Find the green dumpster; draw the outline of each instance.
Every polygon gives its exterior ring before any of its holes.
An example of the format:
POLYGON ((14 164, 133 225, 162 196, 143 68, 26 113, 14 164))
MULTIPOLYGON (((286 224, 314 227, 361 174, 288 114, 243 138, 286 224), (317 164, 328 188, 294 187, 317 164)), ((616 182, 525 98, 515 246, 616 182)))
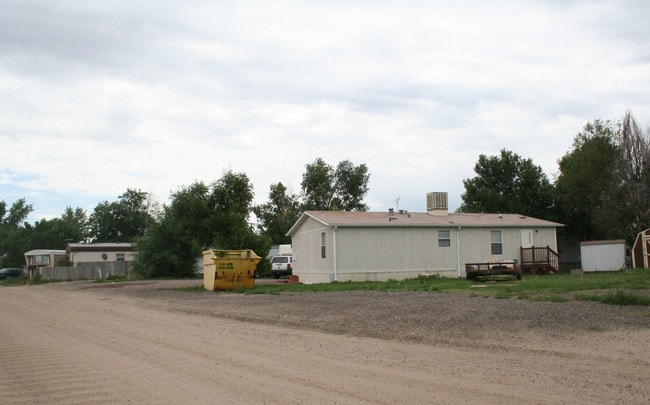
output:
POLYGON ((254 286, 255 274, 256 267, 261 259, 255 252, 249 249, 235 250, 219 250, 211 249, 203 252, 204 288, 211 291, 218 290, 233 290, 239 288, 250 288, 254 286))

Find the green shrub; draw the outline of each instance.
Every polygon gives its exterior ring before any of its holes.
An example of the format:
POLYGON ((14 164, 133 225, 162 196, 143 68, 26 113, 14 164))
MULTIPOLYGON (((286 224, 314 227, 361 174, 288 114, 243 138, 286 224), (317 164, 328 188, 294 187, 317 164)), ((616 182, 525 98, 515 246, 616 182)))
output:
POLYGON ((55 264, 55 266, 60 267, 70 267, 74 266, 74 263, 70 260, 67 258, 66 257, 59 259, 55 264))

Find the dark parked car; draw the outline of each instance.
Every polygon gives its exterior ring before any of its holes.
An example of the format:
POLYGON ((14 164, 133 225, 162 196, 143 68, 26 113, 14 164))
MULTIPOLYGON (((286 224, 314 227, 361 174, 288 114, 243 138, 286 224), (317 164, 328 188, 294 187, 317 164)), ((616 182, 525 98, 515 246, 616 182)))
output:
POLYGON ((19 268, 2 268, 4 269, 0 269, 0 280, 15 277, 19 277, 24 275, 23 269, 19 268))

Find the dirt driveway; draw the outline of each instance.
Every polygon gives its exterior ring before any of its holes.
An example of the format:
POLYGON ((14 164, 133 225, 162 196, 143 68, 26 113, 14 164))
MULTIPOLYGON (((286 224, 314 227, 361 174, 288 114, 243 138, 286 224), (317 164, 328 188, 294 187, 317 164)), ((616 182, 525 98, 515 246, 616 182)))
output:
POLYGON ((77 282, 0 289, 0 403, 37 403, 60 404, 83 403, 226 403, 383 404, 406 403, 495 403, 650 404, 650 314, 646 308, 609 306, 590 302, 545 303, 472 297, 464 294, 363 292, 262 295, 180 291, 167 289, 179 285, 201 285, 201 280, 104 284, 77 282))

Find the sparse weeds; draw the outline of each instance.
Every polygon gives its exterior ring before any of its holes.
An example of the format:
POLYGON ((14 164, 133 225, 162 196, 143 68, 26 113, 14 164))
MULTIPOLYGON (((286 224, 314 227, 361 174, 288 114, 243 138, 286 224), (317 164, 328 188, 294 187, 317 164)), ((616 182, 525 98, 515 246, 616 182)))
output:
POLYGON ((575 299, 583 301, 595 301, 613 305, 630 306, 650 306, 650 297, 642 295, 629 293, 622 290, 619 290, 615 292, 610 292, 603 294, 585 294, 587 293, 576 294, 575 299))
MULTIPOLYGON (((636 269, 632 272, 590 273, 578 277, 566 274, 541 275, 537 276, 525 275, 521 281, 504 280, 500 281, 489 281, 467 280, 463 278, 448 278, 433 276, 421 276, 413 279, 399 280, 392 279, 384 282, 354 282, 348 281, 317 284, 257 284, 250 289, 239 288, 229 293, 248 294, 270 294, 274 295, 290 293, 311 292, 339 292, 359 290, 395 292, 403 291, 422 292, 464 292, 473 297, 493 297, 499 299, 508 299, 515 298, 524 300, 548 302, 563 302, 573 300, 590 300, 612 305, 627 305, 650 306, 650 294, 633 294, 633 290, 650 290, 650 269, 636 269)), ((0 281, 0 286, 43 283, 37 273, 33 281, 24 277, 0 281)), ((176 289, 191 292, 207 292, 201 285, 176 289)), ((112 278, 98 282, 131 281, 131 279, 112 278)))
POLYGON ((547 302, 565 302, 574 299, 593 300, 614 305, 649 305, 650 298, 642 295, 622 292, 611 293, 618 290, 650 289, 650 270, 637 269, 633 272, 591 273, 578 277, 567 274, 559 274, 532 276, 527 275, 520 281, 472 281, 461 278, 423 277, 398 281, 390 280, 383 282, 339 282, 307 285, 303 284, 257 285, 244 292, 255 294, 278 294, 288 292, 323 292, 359 290, 392 291, 468 292, 472 297, 493 297, 499 299, 517 298, 525 300, 547 302), (610 294, 580 294, 586 291, 610 292, 610 294))
POLYGON ((27 284, 28 280, 29 281, 27 277, 25 276, 20 276, 18 277, 12 277, 7 279, 1 280, 0 279, 0 284, 4 286, 15 286, 27 284))

